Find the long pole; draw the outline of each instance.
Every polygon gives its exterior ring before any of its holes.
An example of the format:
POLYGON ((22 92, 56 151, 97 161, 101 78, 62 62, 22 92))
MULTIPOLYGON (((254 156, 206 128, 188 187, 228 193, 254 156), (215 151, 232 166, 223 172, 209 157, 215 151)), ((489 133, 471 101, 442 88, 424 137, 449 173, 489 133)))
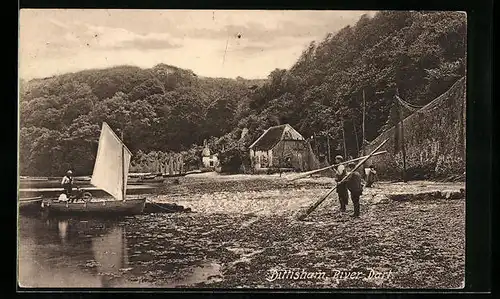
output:
MULTIPOLYGON (((297 176, 288 180, 293 181, 301 178, 306 177, 312 174, 326 170, 340 165, 344 165, 353 162, 361 160, 367 157, 368 156, 364 156, 349 160, 345 161, 337 164, 335 164, 318 169, 309 171, 298 175, 299 176, 297 176)), ((381 155, 387 153, 387 151, 383 150, 385 151, 375 152, 371 157, 381 155)))
POLYGON ((347 159, 346 141, 345 137, 344 126, 344 122, 343 119, 341 124, 342 128, 343 141, 344 153, 344 158, 347 159))
POLYGON ((357 132, 356 127, 355 121, 353 116, 351 117, 352 121, 353 127, 356 143, 357 154, 358 152, 359 154, 360 147, 359 149, 359 144, 357 132))
POLYGON ((122 200, 125 200, 125 167, 124 150, 124 146, 123 142, 124 136, 123 130, 124 130, 122 127, 121 134, 121 151, 122 169, 122 200))
POLYGON ((365 111, 366 107, 365 96, 365 91, 363 88, 363 106, 362 123, 362 155, 365 155, 365 111))
MULTIPOLYGON (((401 133, 401 140, 402 148, 401 146, 403 162, 402 177, 403 182, 406 182, 406 153, 405 146, 404 131, 403 114, 401 105, 398 100, 397 104, 398 108, 400 121, 401 133)), ((399 98, 399 92, 397 87, 396 90, 396 94, 399 98)))
POLYGON ((328 162, 330 165, 331 161, 331 152, 330 143, 330 139, 328 134, 326 134, 327 141, 328 157, 328 162))
POLYGON ((388 139, 386 139, 378 146, 368 155, 355 166, 341 181, 337 183, 335 187, 331 188, 326 194, 317 201, 310 206, 302 213, 298 214, 297 219, 299 220, 303 220, 319 206, 337 187, 340 184, 346 181, 354 171, 355 171, 362 165, 388 141, 388 139))
POLYGON ((313 133, 313 137, 315 148, 316 155, 318 156, 318 160, 320 156, 319 150, 319 146, 317 137, 316 133, 313 133))

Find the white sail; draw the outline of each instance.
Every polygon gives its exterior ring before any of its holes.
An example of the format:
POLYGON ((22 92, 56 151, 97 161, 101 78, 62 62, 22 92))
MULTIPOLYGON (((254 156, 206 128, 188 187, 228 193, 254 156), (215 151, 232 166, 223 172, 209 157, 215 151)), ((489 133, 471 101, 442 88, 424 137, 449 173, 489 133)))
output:
POLYGON ((98 150, 91 180, 91 184, 105 191, 118 200, 123 200, 126 193, 127 182, 131 153, 111 129, 108 124, 104 122, 103 124, 99 141, 98 150), (121 156, 123 152, 124 157, 121 156))

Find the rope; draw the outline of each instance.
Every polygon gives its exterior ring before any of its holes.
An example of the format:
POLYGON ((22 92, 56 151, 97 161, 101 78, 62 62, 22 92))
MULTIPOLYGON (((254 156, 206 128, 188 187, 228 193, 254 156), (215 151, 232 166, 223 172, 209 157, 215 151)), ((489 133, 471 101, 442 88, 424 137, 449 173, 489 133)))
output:
POLYGON ((425 106, 418 106, 407 102, 402 99, 397 95, 395 95, 395 96, 399 103, 407 109, 413 112, 420 109, 424 107, 425 106))
POLYGON ((398 99, 407 105, 414 108, 418 108, 419 109, 424 107, 425 106, 420 106, 413 104, 409 103, 409 102, 404 100, 398 95, 395 96, 399 98, 398 99))

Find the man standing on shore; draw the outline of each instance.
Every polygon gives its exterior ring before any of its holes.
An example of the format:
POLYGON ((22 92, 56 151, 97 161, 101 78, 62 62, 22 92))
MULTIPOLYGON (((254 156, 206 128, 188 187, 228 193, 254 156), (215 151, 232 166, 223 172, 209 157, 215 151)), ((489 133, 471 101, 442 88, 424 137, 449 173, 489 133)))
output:
POLYGON ((360 204, 359 200, 363 190, 362 181, 361 175, 356 171, 353 171, 355 164, 353 163, 349 163, 347 167, 347 172, 352 172, 347 180, 347 189, 350 191, 351 195, 351 199, 353 203, 354 208, 354 212, 353 217, 359 217, 360 213, 360 204))
MULTIPOLYGON (((346 206, 348 203, 348 192, 347 187, 345 182, 339 184, 339 183, 346 175, 346 170, 344 165, 338 165, 335 170, 335 178, 338 185, 337 186, 336 190, 339 198, 340 206, 340 211, 342 212, 346 211, 346 206)), ((343 157, 339 155, 338 154, 335 158, 335 164, 338 164, 343 162, 343 157)))
POLYGON ((372 187, 372 185, 376 180, 376 174, 377 174, 374 166, 372 164, 366 171, 366 187, 372 187))

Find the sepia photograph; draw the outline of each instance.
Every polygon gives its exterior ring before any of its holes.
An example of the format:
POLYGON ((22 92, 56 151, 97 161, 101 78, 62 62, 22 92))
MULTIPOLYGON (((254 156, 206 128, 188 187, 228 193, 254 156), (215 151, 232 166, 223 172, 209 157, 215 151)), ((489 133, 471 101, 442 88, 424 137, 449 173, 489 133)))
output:
POLYGON ((19 10, 18 91, 17 284, 21 289, 64 288, 241 289, 421 289, 461 290, 465 287, 466 208, 467 12, 456 11, 243 10, 43 9, 19 10))

